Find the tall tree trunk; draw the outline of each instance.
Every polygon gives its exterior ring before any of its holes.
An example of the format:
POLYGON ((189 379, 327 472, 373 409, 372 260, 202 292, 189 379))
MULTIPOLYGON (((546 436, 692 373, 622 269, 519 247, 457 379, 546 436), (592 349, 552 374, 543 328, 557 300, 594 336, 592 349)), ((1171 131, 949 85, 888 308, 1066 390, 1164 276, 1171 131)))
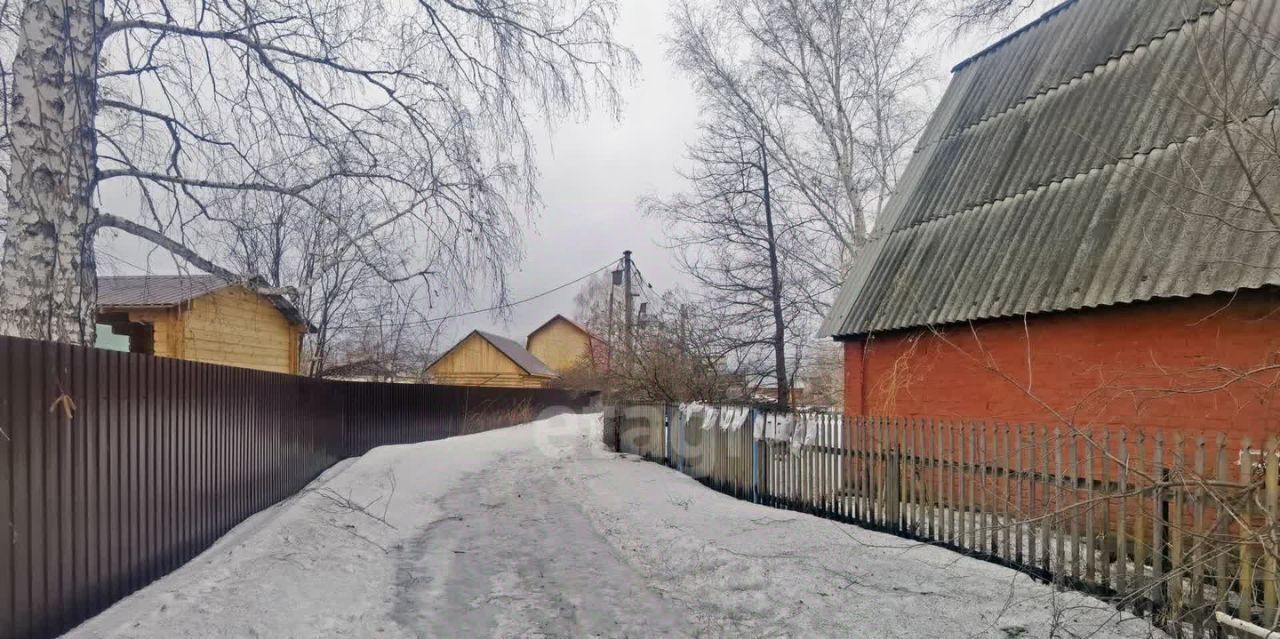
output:
POLYGON ((18 49, 13 65, 14 80, 10 128, 11 144, 7 231, 0 260, 0 334, 73 343, 90 343, 94 337, 96 288, 90 227, 97 213, 91 200, 96 178, 96 137, 94 121, 101 28, 105 25, 103 0, 27 0, 22 12, 18 49))
POLYGON ((761 171, 763 175, 763 195, 769 258, 770 280, 770 289, 774 327, 775 375, 777 379, 778 401, 779 408, 785 410, 790 406, 790 382, 787 369, 785 333, 785 323, 781 301, 782 289, 779 273, 777 246, 773 222, 767 148, 762 137, 761 146, 761 171))

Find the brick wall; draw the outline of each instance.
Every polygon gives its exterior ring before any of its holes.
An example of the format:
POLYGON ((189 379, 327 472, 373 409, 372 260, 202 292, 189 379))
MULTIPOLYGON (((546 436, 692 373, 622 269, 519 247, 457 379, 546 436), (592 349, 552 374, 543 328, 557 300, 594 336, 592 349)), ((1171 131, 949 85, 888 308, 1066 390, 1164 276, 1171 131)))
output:
POLYGON ((1211 296, 998 320, 927 330, 898 331, 845 342, 845 407, 850 414, 907 416, 1053 423, 1057 414, 1082 426, 1122 425, 1200 431, 1225 431, 1237 438, 1247 434, 1255 439, 1280 433, 1280 291, 1272 289, 1211 296))

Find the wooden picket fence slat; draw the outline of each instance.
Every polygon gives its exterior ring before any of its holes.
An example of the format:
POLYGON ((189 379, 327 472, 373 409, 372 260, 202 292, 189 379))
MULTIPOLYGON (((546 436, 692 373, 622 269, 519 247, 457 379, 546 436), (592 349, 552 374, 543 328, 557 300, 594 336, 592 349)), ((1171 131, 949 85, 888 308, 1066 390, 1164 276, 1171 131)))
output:
POLYGON ((628 405, 617 414, 623 450, 663 462, 733 496, 856 523, 925 540, 1001 562, 1109 598, 1120 606, 1152 617, 1174 636, 1233 636, 1216 624, 1215 611, 1268 628, 1280 621, 1280 586, 1277 519, 1280 515, 1280 438, 1270 437, 1259 451, 1247 437, 1232 448, 1226 435, 1152 431, 1119 427, 1082 429, 1071 425, 1013 424, 884 417, 849 417, 824 413, 779 413, 756 410, 732 428, 719 423, 730 407, 714 407, 720 417, 712 421, 670 405, 628 405))

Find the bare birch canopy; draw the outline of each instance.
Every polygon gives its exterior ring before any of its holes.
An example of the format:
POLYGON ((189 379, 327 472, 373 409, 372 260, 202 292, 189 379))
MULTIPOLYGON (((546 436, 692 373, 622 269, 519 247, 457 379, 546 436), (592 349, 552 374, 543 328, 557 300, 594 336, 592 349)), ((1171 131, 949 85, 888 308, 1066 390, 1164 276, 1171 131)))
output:
POLYGON ((3 124, 8 219, 0 288, 0 332, 57 339, 84 339, 84 322, 93 307, 93 237, 97 229, 111 227, 143 237, 204 270, 236 276, 207 258, 210 236, 252 229, 255 218, 244 211, 283 206, 329 224, 328 240, 366 264, 385 282, 419 277, 488 278, 499 284, 518 246, 514 235, 518 210, 537 201, 529 118, 553 121, 585 112, 595 102, 616 110, 616 80, 635 63, 632 54, 613 41, 614 0, 417 0, 249 0, 235 3, 102 0, 63 4, 31 0, 3 8, 4 103, 28 106, 6 110, 3 124), (16 191, 37 188, 22 169, 57 151, 74 157, 47 162, 51 166, 88 165, 87 183, 35 201, 16 191), (28 140, 23 131, 78 130, 88 139, 60 150, 28 140), (34 50, 61 63, 29 73, 34 50), (51 260, 32 259, 51 250, 59 256, 51 260), (58 22, 83 26, 59 31, 58 22), (127 191, 132 197, 101 197, 127 191))
POLYGON ((850 261, 863 246, 882 205, 896 187, 898 167, 919 130, 921 119, 918 104, 927 80, 927 57, 909 45, 930 23, 932 4, 924 0, 886 2, 879 0, 719 0, 705 2, 673 1, 670 57, 692 81, 702 107, 698 136, 687 148, 684 192, 646 201, 648 212, 668 222, 667 238, 677 254, 678 266, 698 284, 703 307, 720 319, 720 334, 741 361, 762 362, 758 351, 771 351, 761 375, 776 379, 784 403, 789 382, 805 368, 817 319, 824 315, 850 261))

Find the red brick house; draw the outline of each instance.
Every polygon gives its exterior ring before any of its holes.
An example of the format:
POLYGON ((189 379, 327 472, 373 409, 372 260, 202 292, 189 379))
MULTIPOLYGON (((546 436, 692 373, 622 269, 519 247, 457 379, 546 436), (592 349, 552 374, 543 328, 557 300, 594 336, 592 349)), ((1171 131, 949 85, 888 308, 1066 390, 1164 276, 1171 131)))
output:
POLYGON ((950 83, 869 242, 858 252, 823 331, 844 343, 846 413, 1165 428, 1259 436, 1280 432, 1280 227, 1270 202, 1280 203, 1280 161, 1274 105, 1280 102, 1280 65, 1256 45, 1280 35, 1280 13, 1273 2, 1188 0, 1073 0, 955 67, 950 83))

